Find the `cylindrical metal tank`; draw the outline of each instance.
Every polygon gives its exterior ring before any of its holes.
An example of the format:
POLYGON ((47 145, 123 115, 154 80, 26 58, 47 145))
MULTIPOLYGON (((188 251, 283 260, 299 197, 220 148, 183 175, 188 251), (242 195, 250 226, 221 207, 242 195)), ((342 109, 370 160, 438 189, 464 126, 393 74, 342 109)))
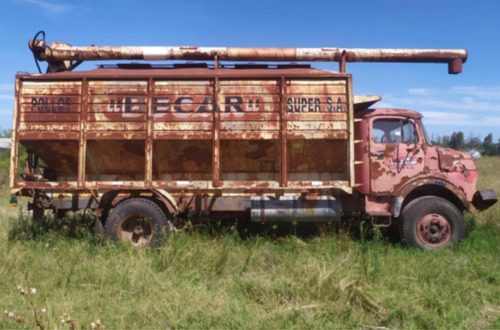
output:
POLYGON ((340 220, 340 215, 341 209, 340 202, 331 196, 319 196, 315 199, 304 199, 298 196, 282 196, 278 197, 262 196, 251 196, 251 221, 258 222, 288 222, 292 221, 303 222, 330 222, 340 220))

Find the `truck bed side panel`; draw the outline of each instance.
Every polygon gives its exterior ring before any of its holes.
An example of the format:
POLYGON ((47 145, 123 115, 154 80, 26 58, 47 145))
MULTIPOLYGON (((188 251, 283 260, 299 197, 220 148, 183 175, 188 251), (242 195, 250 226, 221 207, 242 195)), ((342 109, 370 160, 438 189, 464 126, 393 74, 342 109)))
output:
POLYGON ((348 188, 353 185, 352 146, 352 100, 350 86, 351 75, 328 72, 320 75, 307 73, 288 75, 286 70, 278 70, 276 75, 258 75, 250 70, 236 70, 223 74, 207 69, 203 75, 179 77, 168 73, 148 75, 142 70, 140 75, 128 72, 106 77, 72 73, 56 80, 53 75, 38 76, 22 75, 17 77, 19 92, 16 115, 19 119, 15 124, 16 140, 39 158, 49 174, 43 180, 23 181, 17 175, 11 184, 13 188, 60 188, 75 187, 86 189, 117 187, 139 189, 165 188, 171 190, 195 191, 219 189, 254 193, 261 190, 284 190, 348 188))

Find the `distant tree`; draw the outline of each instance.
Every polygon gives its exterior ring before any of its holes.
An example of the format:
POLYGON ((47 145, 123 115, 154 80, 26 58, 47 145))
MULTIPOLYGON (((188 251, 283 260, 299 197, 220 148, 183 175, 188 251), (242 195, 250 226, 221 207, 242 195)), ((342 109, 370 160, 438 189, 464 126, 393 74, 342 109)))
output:
POLYGON ((458 133, 457 131, 457 149, 459 149, 463 148, 464 144, 464 136, 463 132, 459 131, 458 133))
POLYGON ((483 145, 484 153, 487 155, 494 155, 496 152, 496 147, 494 143, 493 142, 493 138, 492 133, 489 133, 485 138, 483 141, 483 145))
POLYGON ((466 144, 466 147, 469 149, 477 149, 481 148, 482 144, 481 139, 480 141, 479 137, 473 137, 471 136, 466 144))
POLYGON ((446 148, 450 147, 450 137, 448 136, 444 136, 441 141, 441 146, 446 147, 446 148))
POLYGON ((431 140, 432 144, 435 145, 441 145, 442 143, 441 139, 442 140, 441 136, 438 135, 436 136, 433 135, 433 138, 431 140))
POLYGON ((0 138, 8 138, 12 137, 12 130, 8 130, 0 129, 0 138))
POLYGON ((450 142, 450 147, 454 149, 461 149, 464 145, 464 136, 463 132, 459 131, 460 132, 453 132, 450 138, 449 144, 450 142))

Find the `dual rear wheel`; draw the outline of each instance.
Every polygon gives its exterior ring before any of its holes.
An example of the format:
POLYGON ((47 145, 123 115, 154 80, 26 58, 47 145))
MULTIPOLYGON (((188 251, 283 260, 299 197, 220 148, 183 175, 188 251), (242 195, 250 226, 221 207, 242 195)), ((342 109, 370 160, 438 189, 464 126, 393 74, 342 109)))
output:
POLYGON ((158 204, 151 200, 143 198, 131 198, 120 203, 113 209, 106 222, 104 229, 104 235, 112 240, 127 244, 131 244, 134 248, 139 248, 147 246, 156 246, 162 243, 169 235, 172 229, 172 225, 166 214, 158 204))

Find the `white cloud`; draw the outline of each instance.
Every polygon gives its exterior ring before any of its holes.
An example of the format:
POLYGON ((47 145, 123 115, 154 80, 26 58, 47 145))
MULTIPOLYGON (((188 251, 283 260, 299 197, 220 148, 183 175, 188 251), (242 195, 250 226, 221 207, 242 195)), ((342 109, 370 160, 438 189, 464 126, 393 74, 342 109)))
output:
POLYGON ((424 110, 430 108, 444 108, 452 110, 488 111, 499 112, 500 114, 500 103, 496 103, 480 100, 476 100, 470 97, 465 97, 459 98, 455 96, 446 95, 446 93, 442 93, 440 98, 432 97, 433 98, 419 97, 386 97, 385 100, 392 104, 396 105, 398 107, 408 107, 417 110, 424 110), (450 101, 446 99, 453 99, 450 101))
POLYGON ((395 108, 395 107, 392 103, 388 103, 383 101, 382 102, 376 103, 377 104, 372 107, 379 108, 395 108))
POLYGON ((474 99, 471 97, 463 97, 462 100, 463 103, 468 104, 474 104, 474 99))
POLYGON ((8 83, 0 83, 0 91, 10 91, 14 92, 14 84, 8 83))
POLYGON ((408 88, 408 93, 413 95, 417 95, 426 96, 435 94, 436 90, 435 89, 423 88, 410 88, 409 90, 408 88))
POLYGON ((74 8, 74 7, 69 5, 56 3, 52 3, 42 0, 17 0, 17 2, 23 2, 35 5, 40 7, 52 13, 58 14, 62 13, 67 12, 74 8))
POLYGON ((451 87, 451 94, 460 94, 471 95, 484 100, 493 100, 500 101, 500 87, 495 86, 491 87, 479 86, 460 86, 456 87, 451 87))
POLYGON ((421 112, 424 117, 424 121, 426 125, 433 125, 456 126, 464 126, 487 127, 500 127, 500 117, 488 116, 484 116, 484 117, 473 114, 468 114, 454 113, 438 111, 423 111, 421 112))
POLYGON ((12 116, 13 114, 13 109, 0 109, 0 115, 5 116, 3 115, 7 115, 12 116))
POLYGON ((496 137, 500 131, 500 86, 456 86, 447 88, 412 88, 407 90, 407 93, 403 93, 398 95, 390 94, 384 97, 384 101, 397 108, 404 108, 419 111, 424 115, 424 122, 435 129, 442 130, 446 127, 452 130, 460 130, 464 131, 470 129, 476 132, 482 132, 486 130, 493 130, 496 137))

